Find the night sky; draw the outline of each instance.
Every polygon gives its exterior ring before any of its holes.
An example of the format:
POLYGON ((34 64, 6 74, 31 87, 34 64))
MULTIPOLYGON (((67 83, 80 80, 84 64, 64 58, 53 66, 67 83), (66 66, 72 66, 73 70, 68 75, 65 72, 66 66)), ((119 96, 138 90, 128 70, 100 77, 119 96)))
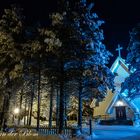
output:
MULTIPOLYGON (((107 49, 108 49, 112 52, 114 56, 111 62, 109 63, 113 63, 114 60, 118 54, 115 50, 118 44, 122 45, 124 49, 122 51, 122 57, 125 58, 127 53, 126 49, 128 45, 129 41, 129 32, 139 21, 140 23, 140 15, 139 0, 94 0, 95 5, 94 10, 98 15, 99 17, 105 21, 105 23, 103 26, 105 38, 105 42, 107 49)), ((3 8, 7 8, 10 4, 17 3, 21 5, 24 9, 24 13, 27 18, 27 21, 31 23, 32 23, 36 21, 46 22, 48 18, 48 14, 56 9, 56 0, 43 0, 45 1, 39 0, 0 0, 0 14, 2 14, 3 8)))

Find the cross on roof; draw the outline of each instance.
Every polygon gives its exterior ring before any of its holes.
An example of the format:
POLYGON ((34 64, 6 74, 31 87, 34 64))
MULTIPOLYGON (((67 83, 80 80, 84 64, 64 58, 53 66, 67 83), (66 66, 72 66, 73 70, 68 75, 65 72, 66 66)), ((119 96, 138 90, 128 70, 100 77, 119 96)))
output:
POLYGON ((117 50, 119 54, 119 57, 121 57, 121 50, 124 48, 122 47, 118 44, 118 48, 116 48, 116 52, 117 50))

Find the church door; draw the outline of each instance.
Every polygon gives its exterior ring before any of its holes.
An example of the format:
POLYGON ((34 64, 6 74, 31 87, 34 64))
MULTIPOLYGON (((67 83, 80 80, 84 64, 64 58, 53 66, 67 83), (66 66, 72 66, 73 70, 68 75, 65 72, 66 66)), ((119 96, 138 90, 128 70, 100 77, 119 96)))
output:
POLYGON ((125 106, 119 106, 114 108, 116 108, 116 119, 126 120, 124 119, 126 119, 126 111, 125 106))

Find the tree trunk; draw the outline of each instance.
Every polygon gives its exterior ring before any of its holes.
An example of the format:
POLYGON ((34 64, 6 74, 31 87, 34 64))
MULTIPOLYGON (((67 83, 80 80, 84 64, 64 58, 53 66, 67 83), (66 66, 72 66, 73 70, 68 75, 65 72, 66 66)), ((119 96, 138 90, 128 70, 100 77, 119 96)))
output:
POLYGON ((59 123, 58 124, 59 120, 59 89, 57 89, 56 102, 56 127, 58 127, 59 123))
POLYGON ((29 121, 30 111, 30 102, 28 100, 28 110, 27 121, 27 125, 29 125, 29 121))
POLYGON ((9 108, 10 98, 10 94, 12 93, 8 92, 5 96, 4 94, 4 98, 3 105, 2 112, 1 116, 0 125, 3 125, 3 122, 7 123, 8 116, 9 112, 9 108))
POLYGON ((27 122, 26 118, 26 114, 27 104, 27 98, 25 96, 25 111, 24 109, 25 113, 24 120, 24 125, 26 125, 26 120, 27 122))
POLYGON ((80 129, 81 132, 82 128, 82 95, 81 97, 82 93, 82 83, 80 82, 79 90, 79 94, 78 101, 79 99, 78 106, 78 126, 80 129))
POLYGON ((20 125, 21 112, 22 104, 23 94, 23 90, 21 90, 20 99, 20 105, 18 106, 20 106, 19 110, 20 110, 18 117, 18 125, 20 125))
POLYGON ((61 70, 60 85, 60 94, 59 109, 59 134, 63 133, 64 127, 64 64, 65 63, 61 62, 61 70))
POLYGON ((29 127, 31 125, 32 119, 32 113, 33 107, 34 93, 34 79, 32 83, 31 94, 31 98, 30 107, 29 120, 29 127))
POLYGON ((66 92, 65 95, 65 127, 67 127, 67 103, 66 92))
POLYGON ((4 95, 3 104, 1 115, 0 118, 1 116, 0 121, 0 126, 2 126, 4 118, 4 114, 6 103, 6 97, 4 95))
MULTIPOLYGON (((39 103, 37 104, 37 131, 39 130, 39 126, 40 126, 40 105, 41 103, 40 102, 41 102, 41 99, 40 99, 40 87, 41 87, 41 64, 40 64, 40 60, 39 60, 39 68, 38 69, 40 70, 38 72, 39 79, 38 79, 38 95, 37 96, 38 96, 38 101, 37 102, 39 103)), ((39 58, 40 59, 40 58, 39 58)))
POLYGON ((50 104, 49 117, 49 128, 53 127, 52 126, 52 113, 53 109, 52 111, 53 101, 53 85, 51 85, 50 99, 50 104))
POLYGON ((92 120, 90 116, 89 121, 89 123, 90 135, 92 135, 92 120))

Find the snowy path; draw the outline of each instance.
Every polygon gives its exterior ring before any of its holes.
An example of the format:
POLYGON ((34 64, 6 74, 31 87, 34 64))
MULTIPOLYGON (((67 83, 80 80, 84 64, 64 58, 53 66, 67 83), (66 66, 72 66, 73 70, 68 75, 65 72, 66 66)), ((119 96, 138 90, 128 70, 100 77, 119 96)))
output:
POLYGON ((94 140, 140 140, 140 127, 128 126, 99 126, 101 125, 97 126, 94 129, 94 133, 95 135, 94 140))

